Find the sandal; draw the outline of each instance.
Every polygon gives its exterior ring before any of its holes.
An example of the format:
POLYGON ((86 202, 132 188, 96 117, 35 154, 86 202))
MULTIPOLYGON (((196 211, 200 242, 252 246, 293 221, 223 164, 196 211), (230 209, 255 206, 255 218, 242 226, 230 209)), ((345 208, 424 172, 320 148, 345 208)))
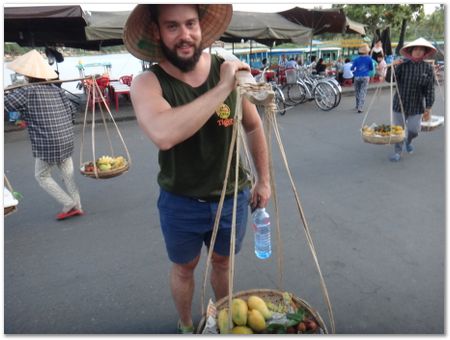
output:
POLYGON ((81 215, 79 216, 84 215, 84 213, 83 211, 78 209, 73 208, 67 212, 64 212, 60 213, 56 216, 57 220, 63 220, 74 216, 81 215))

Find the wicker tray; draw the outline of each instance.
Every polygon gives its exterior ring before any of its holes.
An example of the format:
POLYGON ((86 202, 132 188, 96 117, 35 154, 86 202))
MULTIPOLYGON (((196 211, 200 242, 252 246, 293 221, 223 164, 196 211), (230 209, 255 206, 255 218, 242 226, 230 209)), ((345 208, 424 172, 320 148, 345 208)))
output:
MULTIPOLYGON (((265 289, 256 289, 250 290, 243 291, 233 294, 233 298, 240 298, 246 301, 251 295, 255 295, 260 297, 264 300, 277 304, 283 302, 283 292, 277 290, 265 289)), ((313 317, 324 334, 329 334, 325 324, 323 320, 317 311, 313 308, 305 301, 299 298, 292 294, 292 302, 294 307, 298 308, 302 307, 313 317)), ((215 307, 216 305, 217 312, 224 308, 228 306, 228 297, 224 297, 216 302, 215 307)), ((206 318, 207 317, 203 316, 197 328, 196 334, 201 334, 205 326, 206 318)))
POLYGON ((438 128, 444 125, 444 117, 440 116, 434 116, 432 115, 430 120, 428 121, 422 121, 421 124, 421 131, 427 131, 427 132, 436 130, 438 128))
POLYGON ((386 136, 379 135, 373 134, 370 135, 362 133, 362 137, 364 141, 364 142, 374 144, 394 144, 399 143, 403 141, 405 137, 405 135, 404 130, 402 134, 386 136))
POLYGON ((119 168, 111 170, 97 171, 98 177, 96 175, 94 171, 90 172, 84 171, 85 166, 92 162, 89 162, 83 163, 81 167, 80 166, 80 171, 84 176, 96 179, 103 179, 112 178, 120 175, 128 171, 129 167, 129 163, 125 160, 125 165, 119 168))
POLYGON ((5 217, 12 214, 13 213, 17 211, 17 207, 15 206, 11 206, 9 207, 5 207, 4 210, 4 215, 5 217))

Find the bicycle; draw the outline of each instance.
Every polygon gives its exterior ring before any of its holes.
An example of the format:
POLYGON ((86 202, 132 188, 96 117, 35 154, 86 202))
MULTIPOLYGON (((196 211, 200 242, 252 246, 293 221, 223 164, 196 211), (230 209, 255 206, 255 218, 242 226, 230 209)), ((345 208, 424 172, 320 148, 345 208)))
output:
MULTIPOLYGON (((306 68, 300 68, 297 73, 296 85, 302 88, 297 90, 300 93, 305 93, 305 97, 301 98, 301 96, 296 95, 296 98, 300 98, 303 100, 300 103, 310 100, 314 100, 317 106, 324 111, 328 111, 340 104, 342 89, 336 79, 320 76, 314 76, 308 72, 306 68)), ((291 101, 293 97, 289 91, 296 88, 292 86, 288 91, 288 95, 291 101)))
POLYGON ((284 115, 286 112, 286 102, 284 94, 282 90, 277 83, 275 79, 275 77, 271 77, 270 80, 266 77, 266 72, 269 68, 270 67, 265 67, 262 72, 256 75, 255 76, 255 80, 258 82, 265 82, 271 85, 271 88, 275 95, 275 103, 277 111, 280 115, 284 115))

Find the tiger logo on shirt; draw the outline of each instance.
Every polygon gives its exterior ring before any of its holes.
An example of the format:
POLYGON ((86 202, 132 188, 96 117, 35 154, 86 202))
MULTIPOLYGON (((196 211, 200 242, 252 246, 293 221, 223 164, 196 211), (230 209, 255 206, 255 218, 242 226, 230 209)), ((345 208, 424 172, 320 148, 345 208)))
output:
POLYGON ((218 126, 228 127, 234 124, 234 119, 230 118, 231 112, 230 108, 227 104, 223 103, 215 110, 215 111, 217 115, 219 118, 217 121, 218 126))

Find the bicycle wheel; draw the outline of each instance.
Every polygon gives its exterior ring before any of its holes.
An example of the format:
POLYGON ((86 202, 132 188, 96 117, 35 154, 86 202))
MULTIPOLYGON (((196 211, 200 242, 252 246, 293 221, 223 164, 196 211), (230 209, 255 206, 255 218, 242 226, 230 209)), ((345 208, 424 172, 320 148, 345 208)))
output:
POLYGON ((340 104, 342 92, 342 88, 339 83, 338 83, 336 79, 332 78, 330 78, 326 80, 335 88, 337 96, 336 98, 336 102, 334 106, 335 107, 336 107, 340 104))
POLYGON ((297 84, 287 84, 283 86, 282 90, 286 100, 286 104, 292 106, 294 106, 303 102, 305 98, 306 94, 306 91, 300 83, 295 83, 297 84))
POLYGON ((277 111, 280 115, 284 115, 286 112, 286 103, 284 95, 281 89, 277 86, 273 88, 273 89, 275 93, 275 102, 277 111))
POLYGON ((313 95, 316 104, 321 110, 328 111, 335 107, 336 100, 337 94, 335 89, 332 85, 327 82, 318 82, 314 88, 313 95))

